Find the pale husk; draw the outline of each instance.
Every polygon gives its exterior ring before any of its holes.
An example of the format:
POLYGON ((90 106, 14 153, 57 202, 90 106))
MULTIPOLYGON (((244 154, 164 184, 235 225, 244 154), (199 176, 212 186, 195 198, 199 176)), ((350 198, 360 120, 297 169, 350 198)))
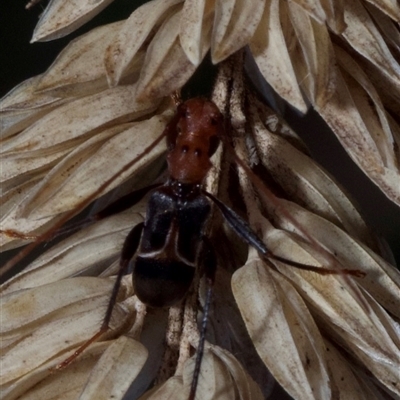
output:
POLYGON ((96 15, 112 2, 112 0, 90 1, 74 1, 65 3, 64 1, 56 0, 52 0, 42 15, 37 26, 33 34, 32 42, 53 40, 67 35, 80 27, 96 15))
MULTIPOLYGON (((375 69, 369 76, 379 90, 379 97, 395 99, 384 106, 398 109, 400 66, 390 52, 387 42, 398 46, 395 29, 390 28, 392 19, 397 21, 400 9, 394 2, 376 1, 298 1, 280 2, 276 0, 252 1, 183 2, 178 0, 155 0, 141 6, 125 21, 110 26, 111 33, 90 50, 104 53, 108 84, 114 87, 129 75, 133 78, 140 72, 138 96, 143 100, 167 95, 178 89, 187 81, 210 48, 213 62, 218 63, 245 45, 249 45, 253 56, 263 76, 281 97, 302 112, 306 112, 310 104, 315 107, 337 136, 351 157, 377 186, 395 203, 400 204, 399 179, 399 156, 391 139, 384 143, 380 134, 377 153, 373 144, 376 140, 376 132, 383 128, 386 136, 394 136, 398 126, 380 126, 386 111, 378 105, 381 122, 373 122, 373 114, 359 108, 366 108, 358 104, 363 94, 349 82, 343 83, 341 68, 336 67, 339 56, 334 52, 329 30, 337 36, 336 44, 351 57, 375 69)), ((109 3, 71 5, 74 11, 54 0, 48 7, 35 32, 34 40, 61 36, 79 26, 109 3)), ((101 55, 96 58, 100 79, 87 82, 89 88, 104 83, 101 55)), ((13 119, 24 119, 29 117, 18 114, 13 119)), ((358 73, 353 70, 349 73, 357 79, 358 73)), ((72 85, 79 92, 83 87, 72 85)), ((102 34, 92 32, 92 37, 102 34)), ((86 68, 86 72, 92 73, 91 68, 86 68)), ((67 85, 63 90, 71 90, 67 85)))
MULTIPOLYGON (((372 6, 360 1, 305 1, 197 2, 173 0, 154 0, 135 10, 128 20, 98 28, 71 43, 45 74, 24 82, 1 101, 2 137, 8 138, 2 145, 2 229, 11 229, 27 234, 44 232, 66 212, 93 195, 100 196, 147 167, 165 151, 165 144, 161 144, 99 193, 98 188, 117 173, 159 135, 173 114, 160 98, 183 87, 210 48, 213 61, 217 63, 247 43, 263 75, 282 98, 304 113, 311 103, 329 125, 353 159, 390 199, 400 204, 399 152, 400 129, 387 110, 399 110, 399 66, 387 43, 395 28, 385 22, 400 18, 399 6, 389 1, 371 1, 372 6), (375 20, 366 13, 376 6, 382 12, 375 20), (336 34, 335 46, 330 40, 336 34)), ((274 133, 266 120, 272 115, 259 107, 246 110, 244 121, 251 129, 252 150, 289 199, 282 199, 259 187, 257 196, 241 174, 239 178, 251 225, 275 254, 299 262, 333 269, 344 268, 364 271, 367 277, 354 279, 347 276, 323 276, 275 262, 273 268, 252 249, 246 264, 235 273, 232 282, 235 298, 252 341, 261 358, 287 392, 296 398, 382 398, 380 391, 383 386, 390 397, 400 396, 396 382, 400 368, 399 347, 400 274, 380 256, 374 237, 340 187, 302 151, 303 146, 292 145, 294 135, 281 125, 274 133)), ((143 219, 145 201, 131 209, 80 231, 52 248, 1 288, 7 322, 2 328, 4 398, 54 399, 67 392, 66 398, 122 397, 130 382, 137 377, 148 354, 140 343, 124 336, 137 312, 126 277, 113 320, 117 339, 92 345, 74 365, 52 376, 48 369, 63 361, 69 353, 99 329, 109 297, 112 279, 71 277, 83 274, 115 271, 122 244, 129 230, 143 219)), ((260 389, 230 352, 207 343, 196 398, 262 399, 260 389)), ((68 34, 108 3, 65 5, 53 0, 37 27, 33 40, 46 40, 68 34)), ((142 399, 187 399, 193 373, 194 357, 186 362, 182 375, 177 374, 144 395, 142 399)), ((4 249, 20 245, 23 241, 3 234, 4 249)), ((393 35, 390 46, 399 46, 399 38, 393 35)), ((259 104, 250 96, 246 104, 259 104)))

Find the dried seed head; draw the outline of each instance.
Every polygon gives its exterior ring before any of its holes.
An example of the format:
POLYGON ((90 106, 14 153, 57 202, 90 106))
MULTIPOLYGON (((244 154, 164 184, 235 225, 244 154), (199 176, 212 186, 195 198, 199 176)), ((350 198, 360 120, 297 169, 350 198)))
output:
MULTIPOLYGON (((400 204, 399 161, 400 128, 392 115, 399 114, 399 65, 393 56, 399 46, 395 24, 400 16, 398 5, 353 0, 338 4, 333 2, 259 1, 205 1, 154 0, 135 10, 127 20, 100 27, 70 43, 46 73, 22 83, 0 101, 1 116, 2 248, 17 247, 24 241, 6 233, 13 230, 28 235, 41 233, 97 189, 132 160, 158 136, 174 112, 162 98, 183 87, 210 49, 212 62, 219 63, 247 44, 262 75, 282 98, 304 113, 311 104, 330 126, 353 159, 390 199, 400 204)), ((295 398, 329 398, 339 391, 369 398, 383 388, 392 396, 398 396, 400 295, 400 275, 380 257, 373 236, 345 194, 309 156, 290 129, 249 93, 247 84, 242 82, 243 64, 235 62, 236 74, 227 75, 226 81, 233 80, 233 90, 217 87, 217 105, 227 104, 235 148, 267 181, 267 172, 283 196, 277 197, 270 190, 253 187, 241 171, 232 183, 232 162, 220 150, 218 167, 210 171, 209 189, 229 203, 231 194, 242 194, 251 225, 275 254, 306 264, 362 270, 368 275, 356 281, 340 276, 322 276, 274 262, 273 269, 252 250, 244 263, 240 245, 226 233, 214 227, 212 233, 223 238, 217 246, 220 263, 233 268, 245 263, 232 277, 233 293, 253 346, 280 384, 295 398)), ((128 278, 119 296, 110 337, 90 347, 75 364, 53 375, 49 371, 99 328, 113 281, 108 278, 75 277, 107 267, 112 274, 126 233, 143 218, 144 202, 127 211, 81 230, 43 254, 23 272, 2 287, 2 395, 5 400, 27 394, 41 399, 56 398, 67 392, 82 398, 97 398, 99 393, 121 399, 131 381, 135 381, 136 398, 149 384, 136 379, 147 358, 147 351, 137 339, 143 325, 128 278)), ((271 392, 247 362, 248 348, 228 350, 207 343, 197 394, 197 398, 261 398, 271 392), (241 365, 231 353, 238 354, 241 365)), ((33 42, 63 36, 84 23, 110 2, 66 6, 52 1, 34 32, 33 42)), ((178 369, 168 380, 143 395, 142 399, 187 398, 194 366, 193 352, 197 346, 198 333, 195 326, 187 324, 178 369)), ((162 143, 112 182, 100 195, 128 181, 145 186, 158 175, 156 161, 166 149, 162 143)), ((224 332, 225 343, 234 342, 238 331, 229 325, 239 313, 234 309, 224 332)), ((220 275, 227 289, 230 278, 228 273, 220 275)), ((150 349, 160 347, 150 335, 150 349)), ((215 338, 223 328, 215 322, 215 338)), ((156 380, 156 369, 147 375, 156 380)))

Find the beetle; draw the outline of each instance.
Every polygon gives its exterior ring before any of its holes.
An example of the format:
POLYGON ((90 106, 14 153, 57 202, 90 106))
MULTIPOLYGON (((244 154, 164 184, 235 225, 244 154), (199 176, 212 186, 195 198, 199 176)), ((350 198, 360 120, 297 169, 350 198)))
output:
MULTIPOLYGON (((217 149, 220 141, 224 139, 224 118, 217 106, 206 98, 196 97, 180 103, 174 116, 158 139, 151 146, 155 146, 165 135, 167 142, 168 178, 164 184, 157 184, 142 188, 126 195, 83 222, 84 224, 100 220, 131 207, 149 193, 145 221, 134 226, 126 237, 121 253, 118 274, 101 327, 97 333, 55 368, 62 369, 68 365, 92 343, 108 330, 111 317, 123 276, 127 273, 130 261, 135 256, 132 275, 134 292, 142 302, 151 307, 170 307, 182 301, 193 284, 196 268, 205 276, 207 285, 206 299, 189 399, 194 400, 202 361, 207 323, 217 264, 215 252, 205 230, 211 211, 212 203, 217 207, 228 224, 244 242, 254 247, 264 259, 271 259, 283 262, 294 267, 324 274, 343 274, 362 276, 361 270, 337 270, 302 264, 280 257, 272 253, 247 223, 233 210, 203 188, 204 180, 212 166, 210 159, 217 149)), ((59 225, 66 221, 62 220, 58 225, 39 239, 43 240, 58 232, 59 225)), ((101 191, 109 181, 107 181, 97 192, 101 191)))

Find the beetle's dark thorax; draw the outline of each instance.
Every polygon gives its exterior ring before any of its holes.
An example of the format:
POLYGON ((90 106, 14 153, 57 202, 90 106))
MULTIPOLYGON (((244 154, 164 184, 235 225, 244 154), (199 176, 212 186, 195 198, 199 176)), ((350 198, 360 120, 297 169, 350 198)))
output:
POLYGON ((193 279, 205 224, 210 212, 210 204, 208 199, 202 194, 200 185, 181 184, 175 181, 169 181, 167 184, 153 191, 149 200, 148 205, 145 224, 139 253, 135 263, 134 272, 135 287, 141 300, 152 306, 168 306, 180 300, 188 290, 193 279))
POLYGON ((161 251, 165 245, 175 239, 176 243, 176 257, 191 263, 195 263, 195 257, 198 250, 198 245, 203 232, 204 225, 210 213, 210 204, 208 199, 201 193, 199 187, 191 191, 188 187, 177 190, 175 186, 169 185, 165 185, 154 191, 149 199, 144 230, 141 244, 140 253, 142 255, 161 251))

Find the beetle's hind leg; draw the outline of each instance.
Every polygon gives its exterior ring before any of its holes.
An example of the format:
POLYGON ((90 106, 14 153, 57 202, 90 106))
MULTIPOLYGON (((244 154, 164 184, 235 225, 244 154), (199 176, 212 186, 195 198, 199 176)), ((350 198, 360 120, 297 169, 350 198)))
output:
POLYGON ((139 245, 140 240, 144 225, 143 222, 136 225, 129 233, 125 240, 121 254, 118 274, 111 294, 106 313, 99 331, 83 344, 69 357, 55 367, 55 369, 63 369, 76 359, 88 346, 96 341, 109 329, 109 325, 120 287, 123 276, 126 275, 129 263, 136 252, 139 245))
POLYGON ((200 256, 200 260, 204 273, 206 281, 206 292, 203 312, 203 316, 200 329, 199 343, 197 348, 194 372, 189 396, 189 400, 194 400, 198 383, 203 355, 204 351, 205 339, 212 297, 217 265, 217 261, 215 252, 210 241, 207 237, 203 237, 202 250, 200 256))

